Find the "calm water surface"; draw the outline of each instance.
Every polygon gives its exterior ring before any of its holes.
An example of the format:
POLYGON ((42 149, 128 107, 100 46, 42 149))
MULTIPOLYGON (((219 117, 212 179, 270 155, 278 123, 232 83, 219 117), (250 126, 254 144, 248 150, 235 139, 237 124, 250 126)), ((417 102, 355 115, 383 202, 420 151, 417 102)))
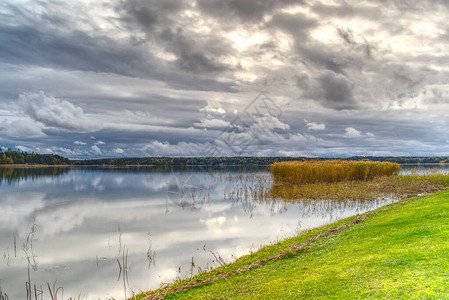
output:
POLYGON ((242 168, 209 170, 199 169, 161 171, 150 168, 75 168, 0 169, 0 289, 12 299, 27 299, 27 286, 32 289, 32 300, 42 289, 44 299, 50 299, 47 283, 54 292, 58 289, 58 299, 80 296, 81 299, 122 299, 135 293, 159 287, 161 283, 169 283, 179 277, 187 277, 198 272, 198 266, 202 269, 219 266, 216 257, 228 262, 262 246, 293 235, 303 230, 329 223, 342 218, 376 208, 394 200, 379 200, 367 202, 339 202, 323 201, 287 203, 279 199, 255 199, 249 191, 270 185, 271 177, 267 168, 242 168))

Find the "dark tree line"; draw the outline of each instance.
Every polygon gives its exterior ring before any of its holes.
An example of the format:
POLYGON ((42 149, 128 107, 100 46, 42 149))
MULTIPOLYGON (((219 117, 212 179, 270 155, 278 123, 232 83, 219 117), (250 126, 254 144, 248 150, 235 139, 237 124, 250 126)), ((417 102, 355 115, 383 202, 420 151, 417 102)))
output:
POLYGON ((46 154, 29 153, 21 151, 14 151, 10 149, 6 151, 0 151, 0 164, 22 164, 45 165, 69 165, 72 163, 69 159, 62 157, 58 155, 46 154))
MULTIPOLYGON (((241 157, 146 157, 124 158, 97 159, 83 160, 71 160, 58 155, 30 153, 8 149, 7 151, 0 151, 0 164, 23 164, 46 165, 108 165, 121 166, 132 165, 141 166, 146 165, 166 167, 171 166, 239 166, 270 165, 276 162, 298 160, 319 160, 336 159, 334 158, 317 158, 295 157, 255 157, 251 156, 241 157)), ((363 156, 356 156, 358 157, 338 158, 344 160, 361 160, 384 161, 395 162, 403 164, 430 163, 449 163, 449 157, 385 157, 363 156)))
MULTIPOLYGON (((73 165, 114 165, 119 166, 134 165, 171 166, 238 166, 242 165, 246 166, 259 165, 270 165, 276 162, 298 160, 321 160, 336 159, 334 158, 316 158, 294 157, 193 157, 189 158, 183 157, 145 157, 143 158, 128 158, 106 159, 81 160, 73 161, 73 165)), ((449 157, 389 157, 357 156, 359 157, 337 158, 344 160, 360 160, 383 161, 394 162, 403 164, 430 163, 449 163, 449 157)))

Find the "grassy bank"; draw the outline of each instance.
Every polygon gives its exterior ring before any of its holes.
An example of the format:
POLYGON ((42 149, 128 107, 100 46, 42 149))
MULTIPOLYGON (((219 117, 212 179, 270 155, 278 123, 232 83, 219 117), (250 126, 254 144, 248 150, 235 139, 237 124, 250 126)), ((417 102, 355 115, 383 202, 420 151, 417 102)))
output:
POLYGON ((337 223, 306 232, 298 236, 264 248, 254 254, 240 258, 234 263, 219 268, 191 279, 180 281, 164 289, 135 297, 137 299, 158 299, 162 297, 169 299, 260 299, 284 299, 299 298, 320 299, 389 298, 445 299, 449 297, 449 190, 428 196, 408 199, 360 216, 348 218, 337 223))

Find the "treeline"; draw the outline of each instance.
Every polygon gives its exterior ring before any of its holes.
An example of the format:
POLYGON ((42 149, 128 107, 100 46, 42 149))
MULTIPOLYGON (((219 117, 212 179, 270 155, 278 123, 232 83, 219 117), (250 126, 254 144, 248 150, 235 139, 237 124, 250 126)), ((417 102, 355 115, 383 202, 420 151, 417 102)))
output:
MULTIPOLYGON (((182 157, 155 157, 133 158, 104 159, 82 160, 71 161, 73 165, 114 165, 118 166, 135 165, 171 166, 232 166, 243 165, 247 166, 258 165, 270 165, 276 162, 304 160, 316 160, 321 161, 335 159, 335 158, 317 158, 295 157, 253 157, 194 157, 190 158, 182 157)), ((342 160, 353 160, 357 161, 364 160, 378 161, 393 162, 403 164, 430 163, 449 163, 449 157, 393 157, 355 156, 357 157, 342 158, 336 158, 342 160)))
POLYGON ((62 157, 58 155, 45 154, 29 153, 21 151, 14 151, 10 149, 6 151, 0 150, 0 164, 22 164, 45 165, 69 165, 72 163, 69 159, 62 157))
POLYGON ((402 164, 433 163, 449 163, 449 157, 376 157, 369 156, 365 157, 352 157, 346 160, 362 160, 367 159, 373 161, 380 161, 393 162, 402 164))
POLYGON ((335 159, 344 160, 364 160, 393 162, 403 164, 430 163, 449 163, 449 157, 388 157, 360 156, 345 158, 317 158, 295 157, 255 157, 251 156, 243 157, 146 157, 124 158, 93 159, 87 160, 71 160, 58 155, 30 153, 8 149, 7 151, 0 151, 0 164, 23 164, 46 165, 113 165, 118 166, 135 165, 140 166, 148 165, 165 167, 170 166, 238 166, 270 165, 276 162, 303 160, 318 160, 318 161, 335 159))
POLYGON ((219 166, 226 165, 224 166, 243 165, 247 166, 256 165, 270 165, 277 161, 289 161, 301 159, 305 159, 306 158, 290 157, 194 157, 190 158, 182 157, 146 157, 144 158, 130 158, 108 159, 78 160, 73 162, 74 165, 117 165, 121 166, 130 165, 142 165, 165 166, 219 166))

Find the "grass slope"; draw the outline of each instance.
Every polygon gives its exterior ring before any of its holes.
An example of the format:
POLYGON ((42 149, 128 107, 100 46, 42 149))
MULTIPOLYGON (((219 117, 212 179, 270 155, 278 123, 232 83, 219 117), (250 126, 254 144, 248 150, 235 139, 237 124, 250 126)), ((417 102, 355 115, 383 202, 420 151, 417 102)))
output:
MULTIPOLYGON (((306 232, 298 236, 264 248, 253 254, 241 258, 234 263, 198 276, 191 280, 183 280, 167 288, 165 292, 190 283, 212 278, 262 259, 266 259, 287 250, 289 254, 284 258, 266 264, 260 267, 187 291, 173 295, 167 295, 166 299, 282 299, 303 298, 326 299, 382 298, 449 299, 449 190, 425 197, 414 198, 379 209, 376 213, 362 216, 363 222, 353 222, 357 217, 352 217, 334 224, 306 232), (340 227, 345 224, 349 227, 338 232, 310 241, 313 236, 340 227), (291 245, 308 245, 307 251, 294 252, 291 245)), ((138 295, 137 299, 144 299, 147 295, 138 295)))

